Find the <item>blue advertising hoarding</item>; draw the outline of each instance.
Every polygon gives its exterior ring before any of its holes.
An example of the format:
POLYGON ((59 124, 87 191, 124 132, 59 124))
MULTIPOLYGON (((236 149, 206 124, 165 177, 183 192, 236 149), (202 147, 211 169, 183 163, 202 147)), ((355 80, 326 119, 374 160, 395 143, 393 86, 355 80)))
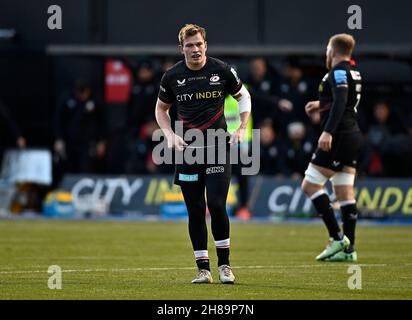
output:
MULTIPOLYGON (((75 202, 87 201, 88 204, 106 202, 108 212, 112 214, 145 215, 159 215, 161 206, 165 201, 165 195, 171 195, 175 202, 181 201, 180 188, 173 184, 173 179, 171 175, 146 176, 117 176, 95 175, 66 175, 60 188, 71 193, 75 202)), ((300 180, 283 179, 267 176, 255 176, 250 178, 249 205, 255 217, 281 216, 286 217, 310 217, 314 215, 311 203, 303 193, 300 187, 300 180)), ((362 217, 375 218, 389 217, 400 218, 412 218, 412 180, 406 179, 357 179, 355 187, 356 198, 362 217)), ((228 197, 228 204, 233 207, 237 202, 238 185, 233 177, 228 197)), ((329 184, 328 191, 333 201, 335 199, 329 184)))

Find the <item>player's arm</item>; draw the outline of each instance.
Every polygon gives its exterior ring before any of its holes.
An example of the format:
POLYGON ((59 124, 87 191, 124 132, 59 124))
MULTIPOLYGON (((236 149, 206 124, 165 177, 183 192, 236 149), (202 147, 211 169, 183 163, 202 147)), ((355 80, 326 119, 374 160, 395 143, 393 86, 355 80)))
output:
POLYGON ((251 110, 251 99, 250 94, 239 78, 234 68, 227 66, 225 75, 227 80, 226 85, 226 89, 229 94, 238 101, 238 105, 240 117, 240 125, 238 129, 233 133, 229 142, 231 144, 239 143, 243 142, 246 128, 251 110))
POLYGON ((167 140, 168 146, 170 148, 175 148, 180 151, 187 145, 182 138, 175 134, 171 126, 171 119, 169 113, 169 109, 171 108, 172 104, 165 103, 158 98, 156 105, 155 111, 155 115, 157 122, 159 126, 162 130, 167 140))
POLYGON ((332 146, 332 136, 336 131, 338 127, 344 113, 348 99, 348 86, 347 75, 345 70, 335 70, 333 75, 335 76, 332 80, 332 90, 333 100, 329 115, 325 125, 324 130, 318 141, 319 148, 325 151, 329 151, 332 146))
POLYGON ((238 93, 232 95, 238 102, 238 106, 240 117, 240 124, 238 129, 232 135, 230 140, 230 144, 234 144, 243 142, 246 129, 251 110, 251 97, 248 91, 243 84, 238 93))
POLYGON ((16 142, 16 144, 19 148, 23 148, 26 146, 26 142, 19 128, 13 119, 8 111, 5 106, 4 107, 0 101, 0 119, 3 118, 4 122, 8 127, 16 142))
POLYGON ((305 106, 305 111, 308 116, 309 116, 314 112, 318 111, 320 107, 320 101, 318 100, 314 101, 309 101, 305 106))
POLYGON ((175 134, 171 126, 171 119, 169 114, 169 110, 175 100, 175 96, 172 89, 170 85, 170 79, 166 71, 166 73, 163 76, 160 83, 160 88, 156 105, 155 110, 155 115, 157 122, 159 126, 162 130, 167 140, 168 146, 170 148, 175 148, 181 152, 186 144, 182 138, 175 134))

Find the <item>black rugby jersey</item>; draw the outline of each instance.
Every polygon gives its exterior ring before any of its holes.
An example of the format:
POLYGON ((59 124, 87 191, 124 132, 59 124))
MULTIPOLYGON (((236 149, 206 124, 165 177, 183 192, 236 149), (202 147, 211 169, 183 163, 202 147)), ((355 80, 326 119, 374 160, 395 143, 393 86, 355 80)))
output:
POLYGON ((235 95, 242 88, 242 83, 236 73, 236 71, 227 64, 217 59, 208 56, 205 65, 201 70, 192 70, 187 67, 184 61, 181 61, 176 64, 163 75, 158 96, 161 101, 168 104, 175 103, 177 110, 178 119, 183 121, 183 129, 196 128, 203 131, 207 129, 227 129, 226 122, 224 116, 224 101, 227 94, 235 95))
POLYGON ((321 125, 323 130, 332 134, 339 133, 353 132, 360 131, 357 120, 356 115, 361 96, 361 75, 356 69, 354 61, 342 61, 331 69, 323 78, 319 87, 319 97, 320 105, 321 125))

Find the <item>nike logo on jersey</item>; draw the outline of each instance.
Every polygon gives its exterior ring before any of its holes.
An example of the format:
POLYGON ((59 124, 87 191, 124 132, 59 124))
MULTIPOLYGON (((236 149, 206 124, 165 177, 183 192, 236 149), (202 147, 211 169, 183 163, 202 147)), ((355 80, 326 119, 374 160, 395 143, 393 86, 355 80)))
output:
POLYGON ((340 164, 341 163, 337 161, 333 161, 332 165, 335 167, 339 166, 340 164))

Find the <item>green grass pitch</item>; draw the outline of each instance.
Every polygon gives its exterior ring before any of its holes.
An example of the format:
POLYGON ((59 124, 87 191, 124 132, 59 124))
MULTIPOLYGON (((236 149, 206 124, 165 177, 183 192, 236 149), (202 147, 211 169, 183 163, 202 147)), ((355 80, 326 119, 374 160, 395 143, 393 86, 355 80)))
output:
POLYGON ((218 280, 215 251, 209 230, 209 254, 211 258, 212 272, 215 282, 208 285, 194 285, 189 283, 196 273, 193 255, 185 222, 86 221, 14 220, 1 220, 0 225, 0 299, 186 299, 340 299, 412 299, 412 226, 382 226, 362 225, 358 227, 357 248, 362 275, 362 290, 352 290, 348 289, 348 270, 349 264, 316 262, 315 257, 325 246, 327 238, 326 230, 322 224, 249 224, 233 223, 231 227, 231 263, 238 282, 234 285, 221 285, 218 280), (62 290, 52 290, 48 288, 48 280, 51 275, 47 272, 50 265, 59 265, 62 271, 62 290))

